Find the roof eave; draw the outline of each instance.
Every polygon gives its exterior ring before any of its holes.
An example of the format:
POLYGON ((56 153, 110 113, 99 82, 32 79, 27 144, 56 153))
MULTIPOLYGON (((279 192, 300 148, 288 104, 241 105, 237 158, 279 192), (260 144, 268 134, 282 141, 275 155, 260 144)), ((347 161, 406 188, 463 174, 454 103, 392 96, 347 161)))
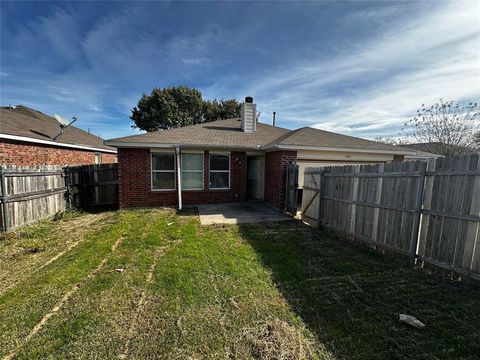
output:
POLYGON ((394 155, 416 155, 415 151, 396 150, 372 149, 363 148, 347 147, 334 147, 316 146, 296 145, 274 144, 270 144, 260 148, 265 151, 284 150, 305 150, 322 151, 345 152, 375 153, 394 155))
POLYGON ((206 149, 221 149, 244 150, 260 150, 261 146, 260 145, 254 146, 229 145, 215 144, 196 144, 168 143, 170 144, 162 143, 136 142, 112 141, 110 140, 105 142, 106 145, 119 148, 174 148, 178 147, 188 149, 195 149, 199 148, 206 149))
POLYGON ((71 144, 45 140, 22 136, 7 134, 0 133, 0 139, 4 139, 18 141, 28 142, 48 145, 62 147, 93 151, 111 153, 116 154, 117 152, 116 150, 112 150, 108 149, 93 147, 82 145, 71 144))

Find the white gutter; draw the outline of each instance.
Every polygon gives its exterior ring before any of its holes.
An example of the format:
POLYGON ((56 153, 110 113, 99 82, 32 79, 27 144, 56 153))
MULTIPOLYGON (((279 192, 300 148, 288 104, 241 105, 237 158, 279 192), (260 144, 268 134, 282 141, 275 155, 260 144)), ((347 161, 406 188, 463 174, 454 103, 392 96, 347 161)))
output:
POLYGON ((176 154, 177 168, 177 172, 178 192, 178 209, 181 210, 182 210, 182 198, 181 179, 181 160, 180 147, 176 147, 176 154))
POLYGON ((83 145, 70 144, 38 139, 27 137, 0 133, 0 138, 11 140, 27 142, 42 144, 53 146, 64 147, 78 149, 93 151, 103 152, 116 154, 118 152, 115 150, 111 150, 99 148, 91 147, 83 145))
POLYGON ((291 151, 300 150, 327 151, 338 152, 350 152, 371 153, 401 155, 416 155, 416 151, 400 150, 388 150, 370 149, 360 148, 338 147, 309 146, 287 145, 274 145, 267 148, 263 148, 262 150, 277 150, 275 149, 283 150, 293 150, 291 151))

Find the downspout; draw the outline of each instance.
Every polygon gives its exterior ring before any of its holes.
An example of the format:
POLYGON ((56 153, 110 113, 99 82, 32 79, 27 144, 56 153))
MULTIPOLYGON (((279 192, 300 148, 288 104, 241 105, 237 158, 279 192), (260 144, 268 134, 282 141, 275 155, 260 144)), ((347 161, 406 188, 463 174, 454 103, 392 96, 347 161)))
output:
POLYGON ((176 154, 177 168, 177 172, 178 192, 178 209, 181 210, 182 210, 182 199, 181 180, 181 160, 180 147, 176 147, 176 154))

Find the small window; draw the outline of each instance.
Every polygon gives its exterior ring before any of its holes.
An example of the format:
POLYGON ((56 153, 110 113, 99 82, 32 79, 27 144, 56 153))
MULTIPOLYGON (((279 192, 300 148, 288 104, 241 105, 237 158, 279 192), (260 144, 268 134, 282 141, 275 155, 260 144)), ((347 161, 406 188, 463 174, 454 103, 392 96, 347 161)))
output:
POLYGON ((101 164, 102 162, 102 154, 97 152, 96 154, 95 152, 95 164, 101 164))
POLYGON ((182 171, 181 175, 182 179, 182 189, 189 190, 201 190, 204 188, 203 167, 203 153, 182 153, 182 171))
POLYGON ((175 179, 175 153, 151 153, 152 161, 151 160, 152 167, 152 190, 173 190, 176 188, 175 179))
POLYGON ((230 155, 226 154, 210 154, 210 189, 230 189, 230 155))

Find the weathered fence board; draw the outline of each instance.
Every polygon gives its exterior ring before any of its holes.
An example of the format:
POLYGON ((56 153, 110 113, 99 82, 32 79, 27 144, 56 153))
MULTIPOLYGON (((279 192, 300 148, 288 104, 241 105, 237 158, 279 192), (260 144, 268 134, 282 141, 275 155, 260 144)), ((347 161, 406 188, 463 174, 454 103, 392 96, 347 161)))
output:
POLYGON ((401 162, 386 164, 318 168, 306 168, 302 212, 303 220, 313 225, 321 224, 326 227, 343 232, 356 239, 367 242, 374 246, 421 259, 432 264, 477 278, 480 276, 480 154, 448 158, 439 158, 428 163, 421 161, 401 162))
POLYGON ((65 209, 66 204, 65 197, 66 185, 79 188, 79 192, 75 197, 72 205, 85 210, 100 206, 112 208, 118 206, 118 164, 102 164, 74 167, 46 166, 24 167, 9 165, 0 167, 0 200, 1 230, 6 231, 45 218, 65 209))
POLYGON ((446 158, 440 158, 430 164, 425 189, 425 196, 422 214, 422 220, 418 251, 419 257, 425 261, 458 272, 480 274, 480 158, 479 154, 469 156, 446 158))
POLYGON ((302 207, 301 212, 303 221, 313 226, 317 226, 319 217, 319 202, 320 180, 322 171, 316 168, 306 168, 304 174, 304 183, 302 197, 302 207))
POLYGON ((425 173, 425 162, 403 162, 384 164, 335 167, 323 168, 322 182, 320 198, 320 223, 324 226, 339 230, 376 246, 413 256, 416 246, 417 231, 420 215, 423 184, 425 173))
POLYGON ((1 214, 1 222, 2 230, 8 230, 23 225, 27 224, 52 215, 65 208, 64 194, 65 188, 64 175, 63 168, 56 166, 46 166, 24 167, 9 165, 0 167, 0 180, 3 184, 0 188, 2 209, 1 214))

